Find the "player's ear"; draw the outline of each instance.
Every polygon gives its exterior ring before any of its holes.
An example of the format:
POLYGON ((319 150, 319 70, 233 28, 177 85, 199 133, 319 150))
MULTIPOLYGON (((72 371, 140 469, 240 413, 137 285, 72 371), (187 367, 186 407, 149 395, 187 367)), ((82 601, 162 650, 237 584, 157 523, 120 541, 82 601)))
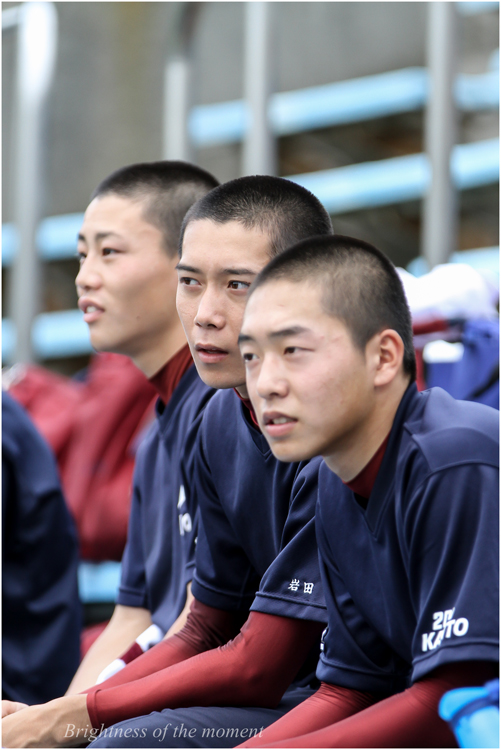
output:
POLYGON ((393 380, 402 369, 402 365, 404 353, 404 344, 399 334, 394 329, 386 329, 375 335, 368 345, 371 349, 374 357, 375 368, 374 373, 374 385, 377 387, 386 385, 393 381, 393 380))

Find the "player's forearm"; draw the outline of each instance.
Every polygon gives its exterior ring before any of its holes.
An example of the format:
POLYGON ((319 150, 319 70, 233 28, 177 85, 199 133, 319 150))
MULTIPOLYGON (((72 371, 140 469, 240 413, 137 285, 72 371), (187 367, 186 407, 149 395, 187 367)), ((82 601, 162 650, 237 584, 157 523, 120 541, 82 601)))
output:
POLYGON ((171 626, 165 635, 165 639, 169 638, 182 630, 186 624, 194 598, 191 589, 191 580, 186 587, 186 601, 182 611, 176 620, 171 626))
POLYGON ((216 609, 205 605, 194 598, 191 602, 189 614, 183 627, 173 635, 168 637, 129 663, 121 670, 103 682, 98 686, 90 688, 85 692, 90 693, 97 689, 106 689, 127 683, 136 681, 186 660, 196 655, 225 644, 238 633, 242 617, 234 613, 216 609))
POLYGON ((110 621, 105 629, 92 645, 82 661, 67 691, 67 695, 76 694, 94 685, 101 671, 115 659, 123 654, 143 631, 151 625, 151 617, 148 609, 117 605, 110 621))
POLYGON ((272 742, 267 740, 265 733, 253 747, 280 748, 369 748, 394 747, 447 748, 455 746, 454 738, 448 726, 438 716, 437 708, 440 695, 434 708, 412 700, 404 693, 389 698, 352 716, 313 732, 272 742))
POLYGON ((97 689, 89 693, 87 705, 94 726, 109 725, 130 717, 145 714, 168 707, 173 708, 196 705, 203 706, 218 705, 275 706, 303 663, 316 638, 321 634, 322 624, 279 617, 253 612, 239 635, 227 645, 196 656, 186 661, 127 685, 101 690, 97 689))
POLYGON ((323 683, 318 691, 267 728, 257 736, 243 743, 241 747, 267 747, 275 742, 280 742, 287 738, 294 738, 336 723, 372 705, 377 699, 373 694, 323 683))
POLYGON ((86 741, 95 737, 96 733, 91 724, 84 694, 83 695, 65 696, 41 705, 31 706, 8 716, 2 720, 2 746, 9 748, 21 748, 25 747, 42 748, 54 748, 80 746, 86 741))
MULTIPOLYGON (((261 736, 247 742, 244 747, 288 748, 383 747, 452 747, 456 745, 453 735, 447 724, 438 717, 438 704, 443 694, 450 689, 469 685, 482 684, 494 674, 493 664, 471 662, 447 665, 436 670, 428 677, 416 683, 409 689, 327 726, 311 731, 314 718, 311 712, 303 711, 303 722, 295 720, 294 713, 308 706, 306 702, 264 731, 261 736)), ((317 727, 322 726, 319 720, 317 727)))

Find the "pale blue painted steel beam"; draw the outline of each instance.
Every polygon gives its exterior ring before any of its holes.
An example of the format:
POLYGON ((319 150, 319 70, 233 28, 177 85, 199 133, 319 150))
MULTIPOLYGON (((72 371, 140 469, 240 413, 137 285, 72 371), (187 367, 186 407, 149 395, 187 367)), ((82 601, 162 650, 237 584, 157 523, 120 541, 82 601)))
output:
MULTIPOLYGON (((407 156, 355 165, 288 177, 313 191, 331 213, 337 213, 421 198, 428 184, 429 172, 426 156, 421 153, 407 156)), ((461 190, 497 182, 499 174, 499 140, 494 139, 456 146, 453 154, 452 165, 457 188, 461 190)), ((83 213, 46 218, 41 222, 37 236, 41 255, 46 260, 72 257, 75 253, 77 233, 82 221, 83 213)), ((6 223, 2 228, 3 257, 2 264, 7 267, 12 261, 16 243, 14 227, 6 223)))
POLYGON ((33 346, 37 357, 41 359, 55 358, 67 356, 73 356, 90 353, 92 349, 90 342, 88 326, 83 320, 83 314, 79 309, 41 314, 35 319, 32 331, 33 346))
POLYGON ((38 228, 37 237, 37 242, 41 255, 44 260, 57 260, 67 258, 72 256, 76 256, 76 250, 78 233, 82 226, 84 213, 75 213, 54 217, 48 217, 41 221, 38 228))
POLYGON ((456 186, 460 191, 494 183, 499 181, 499 139, 491 139, 483 141, 458 145, 453 149, 451 167, 456 186))
MULTIPOLYGON (((428 188, 430 180, 430 172, 426 154, 413 154, 406 156, 293 176, 288 177, 313 192, 331 214, 343 213, 369 207, 393 204, 422 198, 428 188)), ((461 144, 454 148, 451 165, 456 187, 463 190, 497 182, 499 178, 499 139, 493 139, 475 143, 461 144)))
POLYGON ((78 571, 78 584, 80 600, 84 603, 115 602, 117 595, 120 582, 121 566, 120 562, 108 561, 99 563, 81 562, 78 571))
MULTIPOLYGON (((42 339, 38 344, 48 358, 91 353, 92 351, 86 330, 80 311, 66 311, 57 313, 45 313, 44 325, 34 331, 35 341, 39 335, 42 339), (52 340, 55 345, 53 349, 49 349, 52 340), (69 342, 69 349, 64 348, 69 342)), ((465 263, 477 269, 485 269, 490 271, 494 274, 499 274, 499 247, 490 247, 459 251, 452 254, 449 262, 456 263, 465 263)), ((5 360, 9 360, 14 350, 15 343, 13 326, 11 320, 6 319, 2 321, 2 355, 5 360)), ((417 276, 424 274, 429 270, 425 259, 420 257, 415 259, 408 265, 407 270, 417 276)))
MULTIPOLYGON (((44 218, 39 224, 36 237, 36 242, 41 258, 46 261, 51 261, 71 258, 76 256, 77 236, 83 221, 84 213, 76 213, 44 218)), ((17 249, 18 242, 16 229, 13 224, 2 224, 2 266, 9 266, 12 262, 17 249)))
MULTIPOLYGON (((421 108, 427 99, 427 71, 423 68, 409 68, 403 70, 296 91, 277 94, 272 97, 271 108, 277 134, 282 135, 318 127, 339 124, 421 108)), ((231 101, 223 103, 194 108, 191 117, 193 135, 199 146, 240 140, 246 130, 244 101, 231 101)), ((56 260, 70 257, 75 251, 77 234, 83 219, 82 213, 45 218, 38 227, 37 244, 43 260, 56 260)), ((460 107, 464 110, 478 110, 486 108, 496 108, 499 104, 499 71, 495 69, 483 74, 458 76, 456 93, 460 107)), ((3 224, 2 229, 2 266, 10 266, 17 247, 17 234, 12 224, 3 224)))
POLYGON ((466 16, 471 16, 499 10, 499 2, 486 1, 480 0, 474 0, 472 1, 466 1, 456 2, 456 6, 460 14, 466 16))
POLYGON ((11 362, 11 359, 15 350, 16 338, 14 323, 8 318, 2 318, 2 327, 1 331, 2 337, 2 358, 4 362, 11 362))
POLYGON ((18 234, 15 225, 11 223, 2 224, 2 266, 7 267, 11 265, 17 251, 18 245, 18 234))
POLYGON ((302 90, 276 94, 270 101, 270 119, 278 135, 286 135, 311 129, 355 122, 401 112, 411 111, 422 107, 427 97, 427 78, 425 69, 415 68, 400 70, 302 90))
MULTIPOLYGON (((90 354, 93 350, 90 343, 88 327, 83 320, 83 314, 79 309, 45 313, 36 316, 31 333, 34 352, 38 359, 50 359, 90 354)), ((2 319, 2 356, 4 360, 11 361, 15 350, 16 334, 11 319, 2 319)))
POLYGON ((471 112, 491 109, 495 109, 499 107, 499 69, 494 69, 482 74, 463 74, 457 78, 455 86, 455 93, 456 99, 459 109, 466 112, 471 112))
MULTIPOLYGON (((428 98, 429 78, 427 68, 413 67, 395 71, 294 91, 276 93, 270 97, 270 120, 275 136, 283 136, 309 130, 367 120, 422 109, 428 98)), ((189 119, 189 129, 194 145, 200 148, 218 144, 238 142, 243 139, 247 126, 247 112, 244 100, 235 100, 226 102, 193 107, 189 119)), ((473 111, 495 108, 499 106, 499 70, 491 70, 482 74, 458 76, 455 93, 458 107, 464 111, 473 111)))
POLYGON ((295 182, 313 192, 331 214, 343 213, 360 209, 408 201, 422 197, 429 180, 428 162, 425 154, 414 154, 407 156, 366 163, 352 165, 344 167, 291 176, 287 178, 295 182))

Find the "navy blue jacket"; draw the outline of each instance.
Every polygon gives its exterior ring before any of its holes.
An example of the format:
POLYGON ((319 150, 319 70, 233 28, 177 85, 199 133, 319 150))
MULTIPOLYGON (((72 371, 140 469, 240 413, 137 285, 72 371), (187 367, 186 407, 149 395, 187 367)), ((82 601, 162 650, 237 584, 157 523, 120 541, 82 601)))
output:
MULTIPOLYGON (((316 472, 311 469, 307 479, 301 472, 308 462, 288 464, 278 461, 273 455, 264 436, 250 421, 248 410, 232 390, 217 392, 206 409, 200 430, 194 481, 201 517, 196 556, 196 567, 192 590, 197 599, 210 606, 228 610, 251 609, 281 616, 326 622, 326 613, 319 572, 317 548, 314 530, 314 516, 317 488, 316 472)), ((316 459, 311 463, 318 468, 320 460, 316 459)))
POLYGON ((320 680, 360 690, 397 692, 444 663, 474 660, 498 661, 498 562, 498 503, 499 413, 490 407, 455 400, 439 387, 419 394, 414 384, 408 388, 397 411, 386 450, 366 510, 359 505, 353 492, 323 464, 319 473, 319 497, 317 509, 317 532, 329 619, 317 675, 320 680))
POLYGON ((2 692, 4 698, 31 704, 44 702, 63 695, 78 667, 80 656, 81 611, 77 583, 78 545, 75 527, 62 495, 55 459, 50 448, 34 426, 24 409, 7 394, 2 392, 2 511, 3 609, 2 692))
POLYGON ((133 484, 133 492, 127 542, 122 562, 122 576, 117 603, 128 606, 148 608, 155 624, 167 631, 183 609, 186 598, 186 585, 192 579, 194 564, 194 542, 198 520, 195 498, 191 495, 187 498, 184 487, 185 478, 191 475, 197 434, 203 409, 214 392, 201 381, 193 364, 183 376, 175 389, 167 406, 159 399, 156 405, 156 419, 137 452, 133 484))

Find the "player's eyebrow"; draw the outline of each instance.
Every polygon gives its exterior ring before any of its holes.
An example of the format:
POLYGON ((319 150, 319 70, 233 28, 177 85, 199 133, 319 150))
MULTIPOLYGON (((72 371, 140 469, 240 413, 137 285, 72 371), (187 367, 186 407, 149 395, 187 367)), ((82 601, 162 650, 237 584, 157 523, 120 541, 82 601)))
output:
POLYGON ((227 268, 223 269, 221 273, 225 275, 253 275, 253 276, 257 275, 258 271, 253 270, 245 268, 227 268))
MULTIPOLYGON (((306 333, 311 333, 311 329, 297 325, 298 326, 293 326, 268 333, 267 338, 272 340, 274 339, 303 334, 306 333)), ((238 338, 238 344, 249 342, 255 342, 255 340, 250 334, 241 333, 238 338)))
MULTIPOLYGON (((98 232, 95 236, 95 241, 100 241, 109 237, 114 236, 121 239, 120 235, 114 232, 98 232)), ((87 242, 86 237, 82 233, 78 233, 77 237, 79 241, 87 242)))
MULTIPOLYGON (((259 272, 259 271, 246 268, 225 268, 218 272, 218 275, 223 276, 229 275, 234 276, 242 276, 247 275, 256 276, 259 272)), ((179 262, 176 267, 176 270, 181 271, 192 273, 202 274, 201 270, 195 267, 179 262)))
POLYGON ((238 339, 238 345, 239 345, 246 342, 254 342, 255 340, 252 336, 242 333, 240 333, 238 339))
POLYGON ((269 333, 268 336, 270 339, 283 338, 290 336, 298 335, 306 333, 311 333, 311 329, 298 325, 294 326, 269 333))
POLYGON ((201 271, 200 270, 196 268, 182 263, 178 263, 176 266, 176 270, 181 271, 183 271, 193 273, 201 273, 201 271))

